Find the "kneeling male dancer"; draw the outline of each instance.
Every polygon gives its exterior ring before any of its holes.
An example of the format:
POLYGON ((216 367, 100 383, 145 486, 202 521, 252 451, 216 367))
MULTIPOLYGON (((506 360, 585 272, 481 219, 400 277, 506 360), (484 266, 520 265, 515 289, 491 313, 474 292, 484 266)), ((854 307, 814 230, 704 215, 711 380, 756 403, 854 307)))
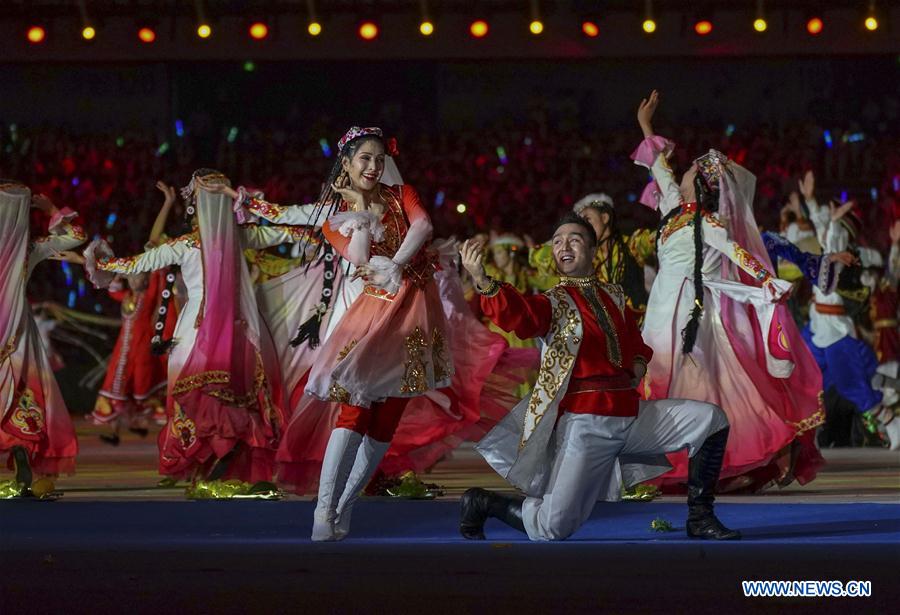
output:
POLYGON ((462 261, 480 291, 482 312, 500 327, 524 338, 540 337, 544 342, 539 376, 535 388, 476 447, 494 469, 527 496, 524 500, 476 488, 467 490, 461 501, 460 531, 466 539, 484 539, 485 519, 492 516, 527 534, 531 540, 563 540, 572 534, 589 518, 596 500, 619 500, 622 482, 629 487, 669 470, 664 454, 688 448, 690 453, 687 533, 688 537, 720 540, 739 539, 741 534, 722 525, 713 512, 714 492, 723 460, 729 429, 726 413, 713 404, 688 400, 641 401, 636 390, 653 352, 643 341, 620 287, 599 282, 592 271, 592 258, 596 245, 596 234, 587 223, 574 214, 564 217, 557 226, 552 241, 553 256, 562 279, 559 284, 542 295, 524 296, 509 284, 500 284, 485 275, 482 265, 483 247, 470 240, 461 247, 462 261))

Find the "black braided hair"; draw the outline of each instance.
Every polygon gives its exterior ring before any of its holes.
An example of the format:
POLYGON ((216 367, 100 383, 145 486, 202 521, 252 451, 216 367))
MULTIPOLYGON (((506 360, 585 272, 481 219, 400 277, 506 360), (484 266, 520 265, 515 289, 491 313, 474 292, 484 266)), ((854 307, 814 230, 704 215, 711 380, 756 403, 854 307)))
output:
MULTIPOLYGON (((296 335, 290 342, 291 346, 296 347, 306 342, 314 350, 320 343, 320 331, 321 320, 330 307, 333 300, 333 287, 339 266, 339 257, 332 247, 322 240, 317 247, 315 252, 306 265, 307 271, 313 262, 321 261, 325 264, 323 289, 316 312, 300 325, 296 335)), ((331 188, 343 171, 342 161, 344 157, 351 158, 366 141, 374 140, 384 145, 383 139, 374 134, 367 134, 347 142, 339 153, 316 202, 317 206, 312 217, 313 223, 317 222, 324 210, 326 218, 336 211, 341 202, 341 196, 331 188)), ((304 238, 299 245, 300 254, 305 254, 309 239, 304 238)))
POLYGON ((609 282, 621 285, 635 307, 646 305, 649 299, 649 295, 645 287, 643 271, 626 244, 619 229, 615 207, 608 203, 596 202, 587 206, 602 214, 607 214, 608 218, 607 228, 608 234, 606 239, 598 239, 598 245, 604 242, 608 242, 607 259, 600 265, 606 268, 606 276, 609 282), (613 246, 618 245, 621 258, 621 276, 612 269, 613 246))
MULTIPOLYGON (((366 134, 351 140, 340 150, 318 197, 316 201, 316 206, 312 218, 313 225, 322 217, 323 211, 326 219, 336 212, 341 203, 341 195, 333 190, 333 185, 343 173, 342 161, 344 157, 351 159, 363 144, 369 141, 375 141, 385 145, 384 139, 375 134, 366 134)), ((314 255, 307 263, 307 269, 312 263, 317 261, 322 246, 321 242, 314 255)), ((309 242, 305 239, 300 244, 300 252, 304 254, 309 242)))
POLYGON ((710 188, 700 173, 697 173, 694 182, 697 204, 693 219, 694 257, 694 263, 693 282, 695 294, 695 302, 688 322, 682 331, 683 349, 684 354, 691 353, 695 344, 704 305, 704 295, 702 275, 703 255, 702 221, 704 213, 717 211, 718 207, 719 190, 710 188))

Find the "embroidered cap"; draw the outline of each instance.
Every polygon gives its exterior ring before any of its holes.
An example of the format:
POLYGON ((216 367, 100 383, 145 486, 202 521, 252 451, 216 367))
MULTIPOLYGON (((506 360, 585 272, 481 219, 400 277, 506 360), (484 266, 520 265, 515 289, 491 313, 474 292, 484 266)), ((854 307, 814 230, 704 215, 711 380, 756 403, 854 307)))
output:
POLYGON ((698 168, 698 172, 706 183, 709 188, 714 190, 718 188, 725 166, 728 161, 728 157, 720 151, 711 148, 708 153, 698 158, 694 161, 698 168))
POLYGON ((342 151, 347 144, 353 140, 364 136, 373 135, 383 139, 383 133, 381 129, 377 127, 364 127, 352 126, 338 142, 338 150, 342 151))

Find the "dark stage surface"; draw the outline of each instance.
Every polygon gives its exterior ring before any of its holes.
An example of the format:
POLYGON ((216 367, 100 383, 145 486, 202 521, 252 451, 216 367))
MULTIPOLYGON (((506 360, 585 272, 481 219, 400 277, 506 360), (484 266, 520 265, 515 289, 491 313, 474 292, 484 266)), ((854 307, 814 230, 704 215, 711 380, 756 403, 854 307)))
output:
POLYGON ((96 437, 100 430, 78 421, 81 450, 77 474, 57 481, 64 495, 58 502, 0 500, 0 614, 339 613, 664 613, 803 612, 884 613, 896 611, 900 593, 900 454, 881 449, 833 449, 823 451, 828 462, 814 482, 752 495, 723 495, 718 508, 723 521, 746 532, 745 541, 721 544, 690 541, 682 534, 686 511, 683 497, 667 496, 648 503, 598 504, 589 523, 567 542, 531 545, 523 536, 492 521, 487 526, 490 543, 465 542, 456 532, 457 499, 467 486, 502 488, 505 483, 469 448, 460 449, 422 478, 445 486, 446 498, 436 501, 362 500, 355 511, 351 536, 342 543, 314 544, 309 541, 313 502, 292 495, 281 501, 185 501, 183 488, 157 488, 155 439, 126 434, 120 447, 103 446, 96 437), (871 580, 871 598, 744 598, 741 580, 871 580), (656 534, 649 524, 658 517, 670 522, 678 531, 656 534))
POLYGON ((309 541, 313 503, 302 501, 161 502, 141 501, 0 501, 2 524, 3 613, 432 612, 719 612, 784 610, 890 612, 900 596, 895 576, 900 557, 900 506, 892 504, 722 504, 719 509, 723 521, 746 532, 742 542, 713 544, 687 540, 683 534, 685 506, 670 502, 598 504, 591 519, 571 540, 556 544, 530 544, 524 536, 491 521, 487 529, 492 542, 465 542, 456 532, 457 502, 423 502, 370 499, 357 505, 352 536, 342 543, 314 544, 309 541), (870 580, 873 594, 870 598, 744 598, 739 581, 748 580, 870 580), (661 534, 650 530, 650 522, 658 517, 671 522, 678 530, 661 534))

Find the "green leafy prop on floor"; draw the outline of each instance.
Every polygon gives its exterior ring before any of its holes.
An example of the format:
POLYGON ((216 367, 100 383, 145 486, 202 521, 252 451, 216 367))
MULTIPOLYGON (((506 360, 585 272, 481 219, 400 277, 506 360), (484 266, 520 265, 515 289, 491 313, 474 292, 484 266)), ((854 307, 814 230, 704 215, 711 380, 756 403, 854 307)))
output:
POLYGON ((381 477, 371 492, 367 491, 376 495, 410 499, 433 499, 444 494, 443 488, 435 484, 422 482, 413 471, 409 471, 398 477, 381 477))
POLYGON ((0 499, 10 499, 22 497, 34 497, 38 499, 48 500, 57 499, 62 495, 55 490, 55 484, 50 478, 39 478, 33 482, 30 488, 29 488, 13 479, 0 481, 0 499))
POLYGON ((650 501, 662 495, 661 492, 657 486, 652 484, 639 484, 633 488, 624 491, 622 495, 622 500, 633 501, 650 501))
POLYGON ((199 481, 187 487, 185 493, 188 499, 204 500, 215 499, 247 499, 278 500, 283 498, 283 494, 274 483, 263 481, 252 484, 238 480, 199 481))
POLYGON ((652 521, 650 525, 651 530, 658 532, 668 532, 675 531, 671 523, 659 517, 658 517, 652 521))

